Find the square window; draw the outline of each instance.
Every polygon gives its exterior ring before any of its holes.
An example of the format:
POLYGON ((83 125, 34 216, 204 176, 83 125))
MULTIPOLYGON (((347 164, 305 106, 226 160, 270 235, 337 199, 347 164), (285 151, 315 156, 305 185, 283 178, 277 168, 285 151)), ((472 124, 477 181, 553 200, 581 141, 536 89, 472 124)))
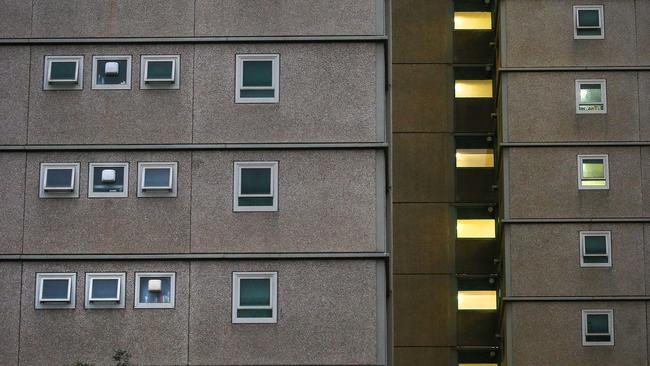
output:
POLYGON ((582 267, 611 267, 611 232, 607 231, 582 231, 580 234, 581 258, 580 262, 582 267))
POLYGON ((232 323, 277 323, 277 272, 233 272, 233 290, 232 323))
POLYGON ((79 198, 79 163, 41 163, 39 198, 79 198))
POLYGON ((454 30, 492 30, 492 12, 472 11, 455 11, 454 14, 454 30))
POLYGON ((177 162, 140 162, 138 165, 138 197, 176 197, 177 193, 177 162))
POLYGON ((579 177, 579 189, 584 190, 604 190, 609 189, 609 182, 608 159, 608 155, 578 155, 579 177))
POLYGON ((125 273, 86 273, 86 290, 85 307, 89 309, 98 308, 125 308, 125 273))
POLYGON ((574 26, 574 39, 604 39, 603 7, 602 5, 573 6, 574 26))
POLYGON ((582 310, 582 324, 583 346, 603 346, 614 345, 613 310, 609 309, 610 310, 582 310))
POLYGON ((141 76, 140 89, 179 89, 180 85, 179 76, 180 78, 180 55, 143 55, 141 58, 141 76))
POLYGON ((35 307, 38 309, 60 309, 75 308, 75 303, 76 273, 36 273, 36 284, 35 307))
POLYGON ((278 182, 278 162, 235 162, 234 167, 234 211, 278 211, 278 196, 277 192, 278 182))
POLYGON ((44 77, 43 86, 44 90, 79 90, 83 88, 83 56, 45 56, 44 71, 44 77))
POLYGON ((92 89, 131 89, 131 56, 93 56, 93 68, 92 89))
POLYGON ((278 103, 279 99, 279 54, 253 54, 249 55, 236 55, 236 103, 278 103))
POLYGON ((591 114, 589 113, 602 114, 607 113, 606 92, 606 81, 603 79, 595 79, 593 80, 576 80, 576 113, 579 114, 591 114))
POLYGON ((135 308, 174 308, 175 300, 175 273, 136 273, 135 286, 135 308))
POLYGON ((128 163, 89 163, 89 174, 88 197, 128 197, 128 163))

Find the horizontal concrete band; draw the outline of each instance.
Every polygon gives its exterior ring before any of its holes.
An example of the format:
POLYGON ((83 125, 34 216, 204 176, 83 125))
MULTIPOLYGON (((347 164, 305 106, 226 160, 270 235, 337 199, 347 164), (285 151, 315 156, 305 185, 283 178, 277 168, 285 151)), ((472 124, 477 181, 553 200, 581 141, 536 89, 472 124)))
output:
POLYGON ((0 151, 77 151, 128 150, 247 150, 298 149, 388 149, 388 143, 384 142, 371 142, 367 143, 253 143, 239 144, 235 143, 213 144, 126 144, 68 145, 0 145, 0 151))
POLYGON ((592 146, 650 146, 650 141, 586 141, 584 142, 504 142, 500 144, 500 147, 506 147, 504 148, 513 147, 569 147, 592 146))
POLYGON ((507 224, 545 224, 578 223, 650 223, 650 218, 642 217, 637 218, 538 218, 516 219, 504 219, 500 220, 500 223, 507 224))
POLYGON ((650 70, 650 66, 646 65, 639 65, 635 66, 573 66, 551 67, 513 67, 499 68, 498 72, 551 72, 574 71, 646 71, 650 70))
POLYGON ((543 296, 545 297, 537 296, 515 296, 513 297, 503 297, 501 301, 508 302, 527 302, 572 301, 650 301, 650 296, 543 296))
POLYGON ((33 45, 56 44, 117 44, 140 43, 241 43, 255 42, 258 43, 315 42, 383 42, 388 40, 387 35, 375 35, 371 36, 355 35, 346 35, 342 36, 244 36, 200 37, 84 37, 80 38, 76 37, 64 38, 6 38, 0 39, 0 45, 15 45, 26 44, 33 45))
POLYGON ((385 259, 389 259, 389 254, 385 252, 324 252, 318 253, 310 252, 302 253, 294 252, 292 253, 189 253, 167 254, 16 254, 14 255, 10 254, 0 255, 0 261, 14 261, 18 260, 25 261, 94 260, 223 260, 242 260, 247 259, 254 260, 277 259, 385 259))

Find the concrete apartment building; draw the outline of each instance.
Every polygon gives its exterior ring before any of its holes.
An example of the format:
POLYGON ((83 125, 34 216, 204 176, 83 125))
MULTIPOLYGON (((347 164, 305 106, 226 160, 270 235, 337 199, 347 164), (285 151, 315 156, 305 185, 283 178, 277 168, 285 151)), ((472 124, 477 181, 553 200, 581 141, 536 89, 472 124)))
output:
POLYGON ((115 348, 127 350, 137 365, 387 365, 389 350, 389 250, 388 145, 390 133, 387 76, 389 7, 381 0, 277 0, 273 1, 229 0, 83 1, 3 0, 0 27, 0 161, 4 167, 0 179, 0 329, 0 365, 64 365, 80 361, 107 366, 115 348))

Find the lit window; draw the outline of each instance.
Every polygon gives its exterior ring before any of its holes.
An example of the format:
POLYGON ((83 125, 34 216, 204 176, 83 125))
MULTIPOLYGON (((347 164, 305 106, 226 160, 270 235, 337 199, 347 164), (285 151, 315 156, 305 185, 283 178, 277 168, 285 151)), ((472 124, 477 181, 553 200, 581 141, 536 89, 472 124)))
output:
POLYGON ((457 238, 496 238, 495 220, 493 219, 457 219, 457 238))
POLYGON ((603 5, 586 5, 584 6, 573 6, 574 24, 574 39, 604 39, 603 5))
POLYGON ((458 366, 497 366, 497 364, 495 363, 459 363, 458 366))
POLYGON ((608 231, 584 231, 580 233, 581 259, 581 267, 611 267, 611 233, 608 231))
POLYGON ((125 273, 86 273, 86 290, 85 307, 90 309, 95 308, 125 308, 125 303, 124 299, 125 291, 125 273))
POLYGON ((606 81, 603 79, 599 79, 595 80, 576 80, 576 113, 581 114, 596 113, 600 114, 607 113, 606 92, 606 81))
POLYGON ((76 273, 37 273, 36 280, 36 286, 35 307, 38 309, 59 308, 75 308, 75 303, 76 273))
POLYGON ((608 155, 578 155, 579 175, 579 189, 585 190, 590 189, 609 189, 609 182, 608 159, 608 155))
POLYGON ((236 55, 236 103, 277 103, 279 100, 279 54, 252 54, 248 55, 236 55))
POLYGON ((44 198, 79 198, 79 163, 41 163, 39 197, 44 198))
POLYGON ((278 196, 277 192, 278 186, 278 162, 235 162, 234 167, 234 211, 278 211, 278 196))
POLYGON ((92 89, 131 89, 131 56, 93 56, 93 70, 92 89))
POLYGON ((89 180, 88 197, 128 197, 128 163, 89 163, 89 180))
POLYGON ((492 14, 489 12, 454 12, 454 30, 492 30, 492 14))
POLYGON ((141 78, 140 89, 180 89, 180 55, 143 55, 141 58, 141 78))
POLYGON ((79 90, 83 88, 83 56, 45 56, 44 75, 44 81, 43 86, 44 90, 79 90))
POLYGON ((177 193, 177 162, 166 162, 162 163, 152 162, 140 162, 138 165, 138 197, 176 197, 177 193))
POLYGON ((174 308, 175 298, 175 273, 136 273, 135 288, 136 297, 135 302, 135 308, 174 308))
POLYGON ((233 286, 232 323, 277 323, 277 272, 233 272, 233 286))
POLYGON ((493 98, 493 85, 492 80, 455 80, 455 98, 493 98))
POLYGON ((496 291, 492 290, 478 290, 462 291, 458 290, 458 310, 496 310, 497 306, 496 291))
POLYGON ((603 346, 614 345, 613 310, 582 310, 582 338, 584 346, 603 346))
POLYGON ((490 168, 494 167, 494 154, 493 149, 456 149, 456 168, 490 168))

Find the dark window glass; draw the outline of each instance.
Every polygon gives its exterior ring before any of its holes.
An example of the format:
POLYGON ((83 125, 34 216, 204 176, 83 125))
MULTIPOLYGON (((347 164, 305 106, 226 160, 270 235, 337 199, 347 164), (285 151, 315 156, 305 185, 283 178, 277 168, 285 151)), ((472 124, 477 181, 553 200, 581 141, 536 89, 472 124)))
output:
POLYGON ((240 306, 270 306, 270 279, 240 279, 240 306))
POLYGON ((241 168, 241 194, 248 195, 262 195, 271 193, 271 168, 241 168))
POLYGON ((73 170, 68 168, 47 168, 46 186, 52 188, 66 188, 72 186, 73 174, 73 170))
POLYGON ((272 309, 238 309, 237 312, 237 316, 240 318, 271 318, 272 316, 272 309))
POLYGON ((579 26, 584 27, 596 27, 600 26, 599 21, 600 23, 599 16, 599 11, 594 9, 582 9, 578 11, 579 26))
POLYGON ((609 316, 606 314, 587 314, 587 333, 609 333, 609 316))
POLYGON ((97 78, 96 83, 99 85, 122 85, 126 84, 127 76, 127 60, 97 60, 97 78), (119 66, 119 71, 117 75, 105 75, 105 64, 108 62, 117 62, 119 66))
POLYGON ((167 168, 146 168, 144 176, 144 183, 145 187, 168 187, 169 185, 171 170, 167 168))
POLYGON ((243 86, 247 87, 272 86, 272 61, 243 61, 243 86))
POLYGON ((606 237, 603 235, 594 235, 590 236, 585 236, 585 250, 586 254, 600 254, 604 255, 608 253, 607 252, 606 237))
POLYGON ((139 303, 171 303, 171 278, 167 277, 140 277, 139 294, 139 303), (161 280, 161 291, 149 291, 148 285, 150 280, 161 280))
POLYGON ((173 63, 172 61, 148 61, 147 66, 148 67, 147 71, 147 75, 149 79, 169 79, 172 77, 173 63))
POLYGON ((273 89, 263 90, 253 90, 247 89, 249 90, 240 90, 240 96, 244 98, 271 98, 275 96, 275 92, 273 89))
POLYGON ((42 284, 42 299, 46 300, 49 299, 64 299, 68 297, 68 279, 43 279, 42 284))
POLYGON ((118 279, 93 279, 92 286, 92 292, 91 297, 95 299, 110 298, 118 298, 118 279))
POLYGON ((75 75, 76 67, 77 63, 72 61, 52 61, 51 63, 50 80, 75 80, 75 75))
POLYGON ((124 192, 124 167, 95 167, 93 170, 93 192, 124 192), (102 172, 108 169, 115 170, 116 174, 114 183, 102 183, 102 172))

